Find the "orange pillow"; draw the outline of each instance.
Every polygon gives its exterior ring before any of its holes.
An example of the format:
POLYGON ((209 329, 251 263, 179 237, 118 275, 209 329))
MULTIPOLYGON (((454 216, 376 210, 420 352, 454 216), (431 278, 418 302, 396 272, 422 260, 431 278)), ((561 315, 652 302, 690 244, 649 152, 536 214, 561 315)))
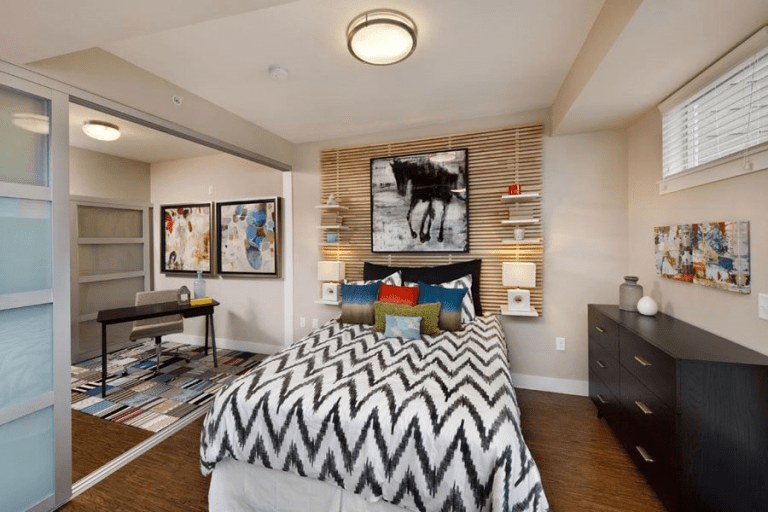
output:
POLYGON ((419 289, 415 287, 394 286, 382 283, 380 288, 379 297, 379 301, 389 303, 401 304, 413 306, 418 304, 418 297, 419 289))

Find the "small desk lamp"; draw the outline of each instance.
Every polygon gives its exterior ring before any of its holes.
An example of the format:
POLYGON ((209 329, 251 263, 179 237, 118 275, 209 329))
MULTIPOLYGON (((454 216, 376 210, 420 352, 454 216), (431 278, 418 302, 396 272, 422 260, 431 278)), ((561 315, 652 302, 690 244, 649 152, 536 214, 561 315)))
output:
POLYGON ((531 312, 530 297, 530 291, 521 288, 534 288, 536 285, 536 267, 535 263, 527 262, 503 262, 502 271, 502 276, 503 286, 508 287, 514 287, 516 288, 508 291, 508 301, 507 310, 512 313, 516 312, 521 313, 531 312))
POLYGON ((322 287, 322 301, 337 302, 340 298, 340 281, 344 280, 345 270, 345 262, 341 261, 318 261, 318 280, 323 282, 322 287))

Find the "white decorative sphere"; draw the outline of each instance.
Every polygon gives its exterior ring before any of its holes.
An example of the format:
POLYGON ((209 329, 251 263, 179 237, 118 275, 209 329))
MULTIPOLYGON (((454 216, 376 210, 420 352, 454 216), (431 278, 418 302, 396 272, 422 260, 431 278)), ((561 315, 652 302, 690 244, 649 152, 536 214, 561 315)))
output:
POLYGON ((652 297, 648 296, 644 296, 638 301, 637 306, 637 310, 642 314, 647 316, 651 316, 655 315, 658 311, 658 306, 656 302, 652 297))

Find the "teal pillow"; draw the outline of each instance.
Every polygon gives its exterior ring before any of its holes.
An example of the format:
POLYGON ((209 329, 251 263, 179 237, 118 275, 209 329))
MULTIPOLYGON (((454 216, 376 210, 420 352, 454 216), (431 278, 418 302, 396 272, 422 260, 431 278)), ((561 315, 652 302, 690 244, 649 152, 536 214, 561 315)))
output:
POLYGON ((420 332, 422 317, 395 316, 395 315, 385 314, 385 336, 419 340, 421 339, 420 332))
POLYGON ((462 329, 462 302, 467 292, 467 288, 461 288, 451 289, 438 286, 434 286, 419 282, 419 303, 432 303, 439 302, 441 306, 438 321, 438 327, 442 330, 457 331, 462 329))
POLYGON ((345 323, 368 324, 373 324, 375 319, 374 304, 378 297, 380 283, 376 282, 368 285, 354 285, 342 284, 341 295, 342 304, 340 322, 345 323))

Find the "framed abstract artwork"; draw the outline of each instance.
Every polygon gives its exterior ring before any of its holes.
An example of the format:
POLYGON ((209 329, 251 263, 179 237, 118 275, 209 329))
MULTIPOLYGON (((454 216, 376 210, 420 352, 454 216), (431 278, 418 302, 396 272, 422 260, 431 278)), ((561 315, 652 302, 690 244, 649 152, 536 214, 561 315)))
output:
POLYGON ((212 271, 211 254, 212 208, 210 203, 193 204, 161 205, 159 215, 161 220, 160 253, 160 270, 164 273, 195 273, 200 270, 207 274, 212 271))
POLYGON ((467 149, 454 150, 377 158, 371 159, 371 249, 373 253, 434 252, 469 252, 469 247, 467 149))
POLYGON ((217 240, 218 248, 217 269, 220 274, 278 276, 280 228, 279 219, 279 196, 269 198, 241 200, 217 203, 217 240))

